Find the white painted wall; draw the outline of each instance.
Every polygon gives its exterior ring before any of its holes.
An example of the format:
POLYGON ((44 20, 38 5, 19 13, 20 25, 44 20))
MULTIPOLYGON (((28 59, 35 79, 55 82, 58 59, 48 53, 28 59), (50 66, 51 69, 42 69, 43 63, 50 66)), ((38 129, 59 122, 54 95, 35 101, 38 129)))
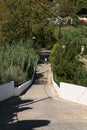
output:
POLYGON ((52 82, 55 89, 58 95, 60 95, 60 85, 59 87, 53 79, 52 77, 52 82))
POLYGON ((18 96, 24 92, 33 82, 35 74, 35 70, 34 68, 34 72, 31 80, 28 81, 18 87, 15 87, 14 90, 14 95, 17 96, 18 96))
POLYGON ((61 82, 60 85, 60 97, 66 99, 77 103, 81 103, 82 105, 82 102, 86 104, 84 105, 87 105, 87 101, 85 102, 84 98, 85 99, 87 100, 87 97, 85 93, 86 93, 87 89, 86 87, 75 85, 67 83, 65 83, 61 82), (83 97, 83 101, 82 99, 83 97))
POLYGON ((33 82, 35 73, 35 69, 34 68, 34 73, 31 80, 28 81, 18 87, 15 87, 14 85, 14 81, 11 81, 11 82, 0 85, 0 101, 3 101, 13 96, 19 96, 22 92, 23 94, 23 90, 24 92, 33 82))
POLYGON ((0 85, 0 101, 2 101, 11 97, 14 96, 14 81, 11 81, 11 82, 4 84, 0 85))
POLYGON ((54 80, 52 80, 53 82, 53 86, 57 92, 58 96, 61 98, 72 101, 76 103, 83 104, 83 105, 87 105, 87 87, 81 86, 76 85, 62 82, 60 83, 60 87, 58 86, 57 85, 54 80))
POLYGON ((15 94, 14 92, 15 96, 19 96, 20 94, 24 92, 24 90, 25 90, 31 85, 31 81, 32 80, 28 81, 18 87, 14 88, 15 94))

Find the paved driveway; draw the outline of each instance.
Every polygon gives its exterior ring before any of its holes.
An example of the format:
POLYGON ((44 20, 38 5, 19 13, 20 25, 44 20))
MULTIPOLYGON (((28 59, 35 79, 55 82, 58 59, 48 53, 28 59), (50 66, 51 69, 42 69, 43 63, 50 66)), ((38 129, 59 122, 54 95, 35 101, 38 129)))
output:
POLYGON ((51 85, 51 76, 50 65, 48 64, 40 64, 39 66, 38 64, 36 78, 34 83, 31 87, 25 94, 20 96, 19 98, 17 97, 10 100, 0 105, 0 130, 87 130, 87 107, 82 105, 77 104, 58 98, 58 97, 56 94, 56 93, 51 85))

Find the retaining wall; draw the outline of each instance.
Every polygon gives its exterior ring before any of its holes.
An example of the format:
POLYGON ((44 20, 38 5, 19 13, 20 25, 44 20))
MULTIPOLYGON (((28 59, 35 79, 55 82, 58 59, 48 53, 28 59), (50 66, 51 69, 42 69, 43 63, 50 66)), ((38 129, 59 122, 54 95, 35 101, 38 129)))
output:
POLYGON ((60 86, 57 85, 54 80, 52 80, 53 82, 53 86, 57 92, 58 96, 61 98, 72 101, 76 103, 83 104, 83 105, 87 105, 87 87, 81 86, 76 85, 62 82, 60 82, 60 86))
POLYGON ((59 97, 60 93, 60 86, 58 85, 57 84, 53 79, 52 77, 52 83, 59 97))
POLYGON ((11 81, 11 82, 4 84, 0 85, 0 101, 6 100, 7 99, 13 96, 14 96, 14 81, 11 81))
POLYGON ((35 70, 34 68, 34 73, 32 77, 32 79, 17 87, 14 86, 14 81, 11 81, 11 82, 0 85, 0 101, 3 101, 14 96, 18 96, 26 90, 33 82, 35 74, 35 70))

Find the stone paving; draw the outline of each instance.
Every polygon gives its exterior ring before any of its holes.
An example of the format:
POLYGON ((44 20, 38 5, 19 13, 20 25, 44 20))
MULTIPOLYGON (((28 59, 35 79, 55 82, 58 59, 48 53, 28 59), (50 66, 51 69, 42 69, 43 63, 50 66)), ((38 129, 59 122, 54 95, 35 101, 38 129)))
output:
POLYGON ((1 104, 0 107, 0 130, 87 130, 87 107, 85 106, 70 102, 59 98, 56 93, 53 87, 52 86, 51 79, 51 75, 50 64, 39 64, 37 68, 36 78, 34 83, 31 87, 25 94, 15 98, 12 99, 11 100, 1 104))

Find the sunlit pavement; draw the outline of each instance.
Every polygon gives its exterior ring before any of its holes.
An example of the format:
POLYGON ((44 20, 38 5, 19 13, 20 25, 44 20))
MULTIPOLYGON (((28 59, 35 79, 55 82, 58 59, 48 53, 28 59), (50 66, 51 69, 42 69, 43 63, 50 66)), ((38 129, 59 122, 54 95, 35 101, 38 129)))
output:
POLYGON ((37 68, 36 76, 34 84, 31 87, 25 94, 20 96, 20 98, 17 97, 12 99, 13 100, 8 101, 0 106, 0 130, 87 130, 87 107, 82 105, 77 104, 58 98, 58 97, 53 87, 52 86, 51 78, 52 74, 50 67, 50 64, 39 64, 37 68))

